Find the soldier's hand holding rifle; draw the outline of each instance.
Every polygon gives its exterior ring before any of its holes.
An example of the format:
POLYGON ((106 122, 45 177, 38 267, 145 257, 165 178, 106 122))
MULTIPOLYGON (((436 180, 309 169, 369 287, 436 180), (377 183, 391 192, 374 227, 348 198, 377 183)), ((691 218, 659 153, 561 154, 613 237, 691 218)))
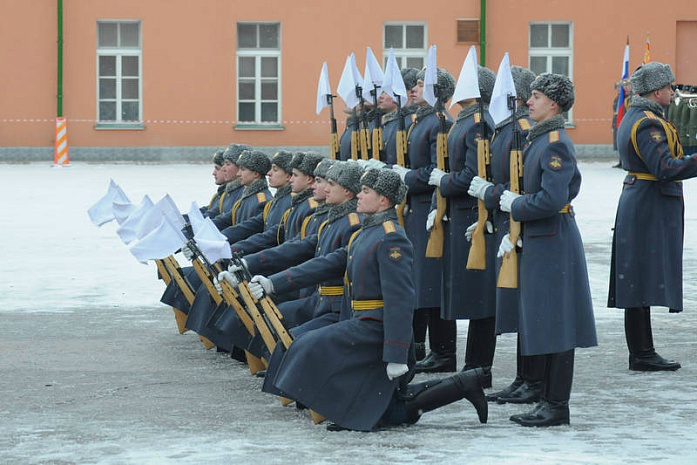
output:
POLYGON ((494 185, 494 184, 478 176, 474 176, 470 182, 470 186, 468 190, 468 194, 473 197, 477 198, 481 200, 485 200, 486 191, 489 187, 494 185))
POLYGON ((273 284, 271 280, 263 276, 259 275, 254 275, 251 279, 249 283, 249 289, 253 296, 257 299, 261 299, 265 295, 271 295, 274 293, 274 289, 273 284))

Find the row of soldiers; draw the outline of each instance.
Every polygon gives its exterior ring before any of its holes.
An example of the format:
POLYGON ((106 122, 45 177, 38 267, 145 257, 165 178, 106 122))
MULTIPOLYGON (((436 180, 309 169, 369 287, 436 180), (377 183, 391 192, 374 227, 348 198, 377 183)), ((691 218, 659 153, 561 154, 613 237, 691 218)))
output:
POLYGON ((202 214, 209 216, 231 243, 233 262, 196 267, 201 258, 193 243, 181 249, 194 266, 180 271, 160 270, 171 278, 162 300, 187 315, 181 327, 197 332, 205 342, 249 364, 251 372, 265 372, 264 391, 274 393, 331 420, 330 429, 372 430, 380 426, 415 422, 422 413, 465 397, 474 404, 481 422, 487 419, 487 401, 537 404, 533 411, 510 418, 525 427, 568 424, 575 347, 595 346, 597 342, 583 248, 570 202, 579 192, 581 178, 562 114, 573 106, 575 89, 568 78, 550 73, 536 77, 528 69, 511 67, 517 99, 509 117, 495 125, 487 110, 496 78, 491 70, 478 66, 477 77, 481 98, 457 101, 461 109, 454 120, 443 108, 455 91, 455 80, 445 69, 437 69, 438 103, 434 108, 424 100, 424 72, 410 69, 401 72, 411 100, 401 107, 385 92, 378 99, 383 148, 378 158, 358 159, 354 124, 349 124, 340 145, 340 162, 314 153, 277 152, 271 159, 253 148, 233 143, 214 157, 214 176, 220 187, 202 214), (491 387, 496 334, 518 332, 517 375, 509 387, 485 397, 482 389, 491 387), (456 371, 456 320, 469 319, 463 369, 449 378, 409 385, 415 373, 456 371), (502 261, 520 255, 520 286, 501 289, 495 284, 502 261), (485 264, 478 269, 466 268, 471 246, 481 236, 485 264), (439 228, 444 237, 440 259, 427 251, 429 240, 439 228), (480 170, 480 146, 490 141, 490 170, 480 170), (426 332, 431 353, 425 354, 426 332), (445 212, 436 207, 442 198, 445 212))

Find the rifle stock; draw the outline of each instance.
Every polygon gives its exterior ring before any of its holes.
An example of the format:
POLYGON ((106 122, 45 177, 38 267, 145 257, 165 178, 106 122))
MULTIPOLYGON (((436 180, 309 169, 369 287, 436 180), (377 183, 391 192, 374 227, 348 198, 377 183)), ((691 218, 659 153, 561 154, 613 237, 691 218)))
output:
MULTIPOLYGON (((498 278, 497 287, 506 288, 518 288, 518 267, 517 252, 515 246, 521 234, 521 226, 520 222, 514 220, 512 214, 510 214, 509 236, 511 241, 514 245, 514 249, 504 255, 498 278)), ((520 181, 523 175, 523 163, 521 150, 512 150, 510 154, 510 191, 516 193, 520 193, 520 181)))
POLYGON ((358 130, 352 129, 351 136, 351 159, 353 160, 357 160, 358 158, 359 140, 359 135, 358 130))
MULTIPOLYGON (((436 186, 436 214, 434 220, 434 224, 431 230, 425 254, 426 257, 433 258, 437 258, 442 257, 443 253, 444 232, 443 219, 446 213, 447 207, 447 200, 441 195, 440 188, 436 186)), ((447 133, 443 129, 443 123, 444 115, 440 115, 441 121, 441 129, 438 134, 437 139, 437 168, 446 172, 448 168, 447 163, 448 154, 447 143, 447 133)))
MULTIPOLYGON (((406 132, 404 128, 400 128, 396 133, 396 153, 397 163, 399 166, 406 167, 407 141, 406 132)), ((396 206, 396 211, 399 223, 404 228, 404 212, 407 200, 405 195, 405 199, 400 204, 396 206)), ((404 124, 403 119, 400 115, 402 127, 404 124)))
MULTIPOLYGON (((194 294, 189 283, 186 280, 174 256, 171 255, 163 259, 156 261, 160 274, 168 285, 173 279, 180 290, 185 297, 190 306, 193 301, 194 294)), ((175 317, 175 319, 179 333, 183 334, 189 329, 186 328, 187 314, 176 308, 172 307, 175 317)))
POLYGON ((372 132, 372 158, 380 161, 380 153, 383 147, 383 127, 376 127, 372 132))
POLYGON ((334 96, 328 93, 327 97, 327 101, 330 107, 330 122, 331 126, 330 145, 330 159, 335 160, 339 159, 340 147, 337 126, 337 122, 334 113, 333 100, 334 96))
MULTIPOLYGON (((478 202, 478 221, 472 236, 472 241, 466 267, 467 269, 482 270, 486 270, 486 250, 485 231, 488 214, 484 201, 480 199, 478 202)), ((478 142, 477 150, 478 172, 478 176, 487 180, 487 167, 489 155, 489 141, 481 137, 478 142)))

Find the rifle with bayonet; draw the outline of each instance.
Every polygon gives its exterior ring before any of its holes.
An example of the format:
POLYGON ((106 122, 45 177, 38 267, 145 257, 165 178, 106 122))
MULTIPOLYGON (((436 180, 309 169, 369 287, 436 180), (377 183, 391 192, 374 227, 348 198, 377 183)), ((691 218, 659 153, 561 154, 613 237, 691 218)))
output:
MULTIPOLYGON (((482 270, 486 269, 486 242, 484 236, 489 215, 484 200, 478 199, 478 217, 477 224, 472 234, 472 239, 466 269, 482 270)), ((484 116, 483 100, 479 99, 480 136, 477 142, 477 156, 478 176, 488 181, 491 181, 491 157, 489 147, 488 125, 484 116)))
POLYGON ((377 86, 374 86, 370 93, 373 98, 374 107, 372 114, 372 118, 375 122, 375 126, 372 130, 372 158, 380 161, 383 157, 384 144, 383 141, 383 134, 382 113, 378 105, 377 86))
MULTIPOLYGON (((506 288, 518 288, 518 264, 516 246, 522 232, 522 226, 520 222, 514 220, 512 212, 509 215, 509 239, 514 245, 514 249, 504 255, 498 278, 497 287, 506 288)), ((518 122, 515 116, 516 107, 515 102, 515 96, 509 96, 509 106, 512 110, 513 139, 512 148, 510 154, 510 183, 509 190, 514 193, 523 194, 524 178, 521 134, 518 126, 518 122)))
POLYGON ((358 100, 360 108, 360 112, 358 116, 359 122, 358 121, 359 129, 359 135, 361 159, 366 160, 370 158, 371 142, 370 131, 368 117, 363 100, 362 93, 362 87, 357 85, 356 84, 355 90, 358 100))
MULTIPOLYGON (((436 187, 435 193, 436 197, 436 213, 426 249, 425 256, 431 258, 438 258, 443 256, 444 230, 443 220, 446 214, 447 208, 447 201, 441 194, 440 187, 436 187)), ((439 98, 436 103, 436 114, 439 120, 439 131, 437 137, 437 168, 442 171, 447 172, 449 168, 447 139, 448 133, 448 123, 442 101, 439 98)), ((434 92, 438 98, 438 85, 434 86, 434 92)))
POLYGON ((330 109, 330 121, 331 125, 330 146, 330 160, 338 160, 339 158, 340 147, 338 134, 337 127, 337 122, 334 113, 333 100, 336 96, 327 93, 327 101, 329 105, 330 109))
MULTIPOLYGON (((397 101, 399 119, 398 120, 398 130, 396 131, 395 144, 397 165, 407 168, 409 168, 409 164, 407 154, 407 140, 405 118, 402 114, 401 95, 395 94, 397 101)), ((396 206, 396 211, 399 223, 404 228, 404 210, 406 206, 407 196, 404 199, 400 204, 396 206)))

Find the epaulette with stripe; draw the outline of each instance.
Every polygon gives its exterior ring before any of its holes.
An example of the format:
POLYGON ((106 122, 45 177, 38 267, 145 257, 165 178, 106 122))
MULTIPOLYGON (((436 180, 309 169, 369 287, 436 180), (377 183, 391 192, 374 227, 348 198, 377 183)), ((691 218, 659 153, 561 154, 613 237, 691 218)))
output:
POLYGON ((530 124, 529 120, 525 119, 519 119, 518 122, 521 129, 526 131, 531 129, 532 125, 530 124))
POLYGON ((257 199, 259 203, 261 203, 266 202, 267 198, 266 194, 263 192, 259 192, 261 193, 257 193, 257 199))
POLYGON ((387 234, 394 233, 396 232, 396 228, 393 221, 387 221, 383 223, 383 227, 386 233, 387 234))
POLYGON ((551 131, 549 134, 549 143, 551 143, 558 142, 560 139, 560 133, 557 129, 557 131, 551 131))
POLYGON ((644 110, 644 113, 647 118, 656 120, 660 120, 661 118, 651 111, 647 110, 644 110))
POLYGON ((474 121, 475 123, 479 123, 481 120, 481 115, 478 113, 474 113, 474 121))
POLYGON ((308 203, 311 209, 316 209, 319 204, 315 199, 311 198, 308 199, 308 203))
POLYGON ((353 226, 359 224, 360 224, 360 218, 357 213, 353 212, 355 213, 349 213, 348 218, 350 225, 353 226))

